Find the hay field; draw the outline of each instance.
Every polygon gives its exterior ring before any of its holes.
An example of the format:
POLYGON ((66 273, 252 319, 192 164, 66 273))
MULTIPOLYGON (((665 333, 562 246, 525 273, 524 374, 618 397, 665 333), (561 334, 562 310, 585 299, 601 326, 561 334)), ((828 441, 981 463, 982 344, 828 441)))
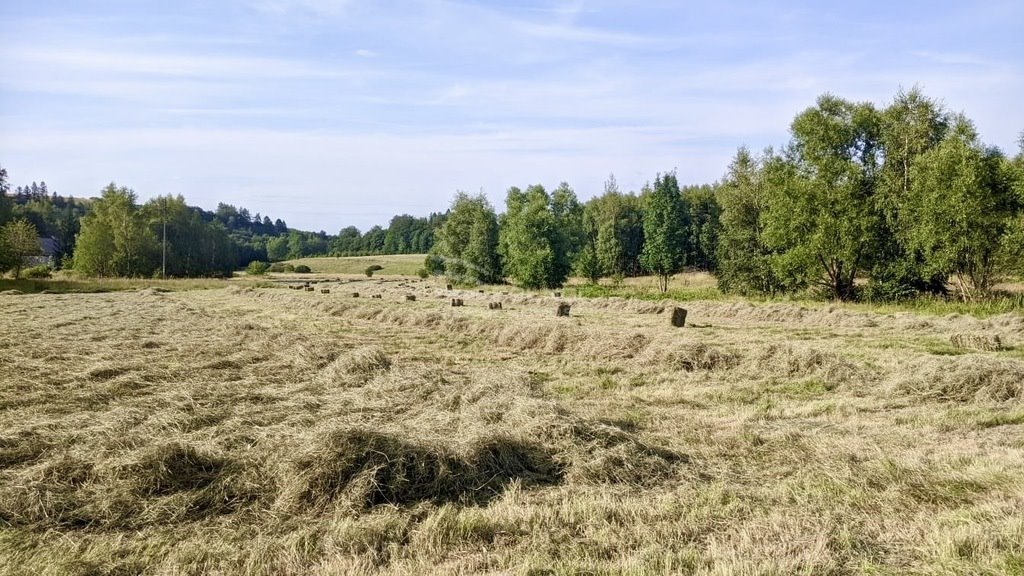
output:
POLYGON ((9 574, 950 574, 1024 574, 1024 317, 1013 313, 983 319, 741 302, 689 302, 689 327, 671 329, 662 303, 606 299, 572 299, 572 317, 556 318, 554 297, 445 290, 435 283, 376 279, 329 283, 330 294, 275 288, 0 296, 0 573, 9 574), (451 308, 450 297, 463 298, 466 307, 451 308))

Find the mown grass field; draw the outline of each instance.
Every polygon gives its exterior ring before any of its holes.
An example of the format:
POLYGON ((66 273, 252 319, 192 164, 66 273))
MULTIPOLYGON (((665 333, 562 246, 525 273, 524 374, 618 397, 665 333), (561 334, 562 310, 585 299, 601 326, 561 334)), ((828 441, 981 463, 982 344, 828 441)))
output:
POLYGON ((671 328, 664 301, 446 290, 439 282, 380 278, 319 283, 315 292, 248 286, 170 292, 148 289, 108 293, 0 295, 0 572, 7 574, 507 574, 1024 574, 1024 315, 880 313, 857 307, 715 300, 688 301, 688 328, 671 328), (555 318, 555 305, 572 302, 570 318, 555 318))

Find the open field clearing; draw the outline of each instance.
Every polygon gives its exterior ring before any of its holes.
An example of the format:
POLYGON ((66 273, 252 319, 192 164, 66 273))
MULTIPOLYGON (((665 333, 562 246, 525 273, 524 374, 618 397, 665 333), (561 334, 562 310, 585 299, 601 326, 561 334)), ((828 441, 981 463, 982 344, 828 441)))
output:
POLYGON ((0 572, 7 574, 338 574, 362 573, 661 574, 1024 574, 1024 317, 1018 313, 989 316, 882 314, 856 308, 716 301, 690 301, 687 328, 671 328, 665 302, 573 298, 570 318, 555 318, 556 298, 533 294, 446 290, 437 282, 375 278, 318 284, 313 292, 239 286, 209 290, 0 296, 0 572))
POLYGON ((376 264, 384 268, 375 272, 375 275, 400 275, 413 276, 424 266, 425 254, 398 254, 396 255, 362 256, 354 257, 314 257, 291 260, 284 263, 296 266, 301 265, 309 266, 315 274, 356 274, 363 275, 367 267, 376 264))

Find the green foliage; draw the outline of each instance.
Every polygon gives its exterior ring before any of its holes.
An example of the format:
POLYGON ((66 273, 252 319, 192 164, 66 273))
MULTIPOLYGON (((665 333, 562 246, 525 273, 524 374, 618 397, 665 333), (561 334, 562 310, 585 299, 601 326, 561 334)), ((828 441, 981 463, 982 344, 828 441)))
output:
POLYGON ((157 267, 155 257, 157 246, 155 236, 149 228, 146 216, 135 203, 136 196, 133 190, 112 183, 103 190, 101 198, 91 203, 89 211, 82 219, 74 259, 75 271, 88 276, 150 276, 157 267))
POLYGON ((200 211, 186 205, 184 198, 180 195, 156 197, 142 207, 144 217, 149 223, 149 229, 158 246, 152 254, 156 271, 171 277, 193 277, 230 275, 237 265, 239 257, 237 244, 233 241, 224 225, 217 221, 205 222, 200 211))
POLYGON ((270 266, 268 263, 256 260, 250 262, 246 268, 247 275, 254 276, 261 276, 266 274, 269 270, 270 266))
POLYGON ((631 194, 625 195, 620 192, 613 175, 606 182, 603 194, 590 200, 584 207, 584 228, 588 235, 597 235, 593 239, 593 249, 596 254, 601 276, 636 276, 641 274, 640 256, 643 245, 643 217, 640 199, 631 194))
POLYGON ((445 265, 444 258, 434 252, 426 256, 424 263, 424 269, 431 275, 437 276, 445 273, 445 265))
POLYGON ((872 255, 871 248, 879 232, 879 217, 873 201, 874 184, 877 168, 877 136, 880 116, 870 104, 850 102, 828 95, 818 98, 817 104, 798 115, 792 125, 793 139, 784 156, 771 158, 766 163, 767 208, 761 217, 764 243, 774 252, 773 263, 777 275, 791 288, 806 284, 816 287, 828 298, 849 299, 856 297, 854 279, 870 266, 872 255))
POLYGON ((721 207, 721 228, 717 250, 717 275, 719 288, 724 292, 745 295, 772 295, 782 289, 781 282, 777 277, 772 266, 772 251, 764 244, 762 218, 767 205, 767 193, 764 180, 763 160, 755 157, 745 148, 740 147, 718 192, 718 201, 721 207))
POLYGON ((24 277, 30 279, 47 279, 52 277, 53 270, 50 266, 44 265, 39 265, 30 267, 24 270, 24 277))
POLYGON ((596 211, 591 208, 592 204, 588 204, 584 208, 582 223, 583 237, 583 243, 577 255, 574 267, 576 275, 586 278, 590 283, 595 284, 606 273, 599 257, 597 245, 598 235, 598 223, 596 211))
POLYGON ((31 257, 41 254, 37 231, 31 223, 24 219, 17 219, 9 222, 0 227, 0 274, 11 271, 15 279, 19 278, 22 270, 29 262, 31 257))
POLYGON ((717 258, 716 253, 721 231, 721 209, 716 196, 716 186, 704 185, 700 186, 687 186, 682 189, 684 204, 687 208, 689 225, 686 243, 688 249, 685 260, 687 264, 696 268, 707 271, 715 271, 717 267, 717 258))
POLYGON ((506 212, 501 219, 499 250, 505 263, 506 272, 522 287, 534 289, 543 287, 552 288, 561 286, 568 277, 573 259, 581 243, 583 234, 583 211, 571 189, 563 182, 551 196, 540 184, 531 186, 524 192, 514 187, 509 190, 506 200, 506 212))
POLYGON ((293 272, 299 274, 306 274, 313 273, 311 269, 308 265, 300 264, 293 267, 293 272))
POLYGON ((434 245, 434 223, 429 218, 417 218, 407 214, 394 216, 391 220, 384 239, 383 254, 399 254, 422 253, 428 252, 434 245))
POLYGON ((289 273, 297 271, 294 266, 290 264, 280 262, 276 262, 269 265, 268 271, 272 273, 289 273))
POLYGON ((8 172, 0 165, 0 227, 11 219, 11 201, 7 196, 9 189, 8 172))
POLYGON ((416 273, 419 278, 424 279, 428 278, 430 276, 430 272, 425 268, 419 268, 416 273))
POLYGON ((908 245, 924 254, 926 270, 934 274, 955 274, 963 297, 972 297, 988 292, 995 283, 1001 247, 1005 255, 1005 233, 1016 235, 1014 218, 1021 205, 1014 191, 1013 173, 1009 163, 999 151, 982 146, 972 124, 963 117, 958 117, 948 135, 938 145, 919 156, 911 166, 911 176, 916 183, 908 195, 907 210, 909 218, 908 245))
POLYGON ((640 260, 646 270, 659 277, 659 285, 662 292, 667 291, 669 277, 681 270, 685 263, 686 249, 686 238, 688 231, 688 218, 675 173, 667 173, 656 176, 654 187, 647 195, 643 219, 644 245, 640 260))
POLYGON ((289 242, 287 236, 279 236, 267 240, 266 245, 266 252, 268 260, 272 262, 277 262, 289 259, 289 242))
POLYGON ((378 264, 374 264, 369 266, 365 270, 365 275, 368 277, 372 277, 375 272, 383 269, 383 266, 378 264))
POLYGON ((436 253, 427 257, 424 267, 431 273, 442 271, 454 282, 461 284, 498 283, 502 281, 502 267, 498 252, 498 222, 493 208, 482 194, 474 196, 459 191, 453 201, 447 218, 437 233, 436 253))
POLYGON ((884 160, 879 173, 873 200, 880 216, 872 266, 865 296, 872 300, 896 300, 910 298, 921 292, 939 293, 944 291, 944 276, 926 273, 923 255, 910 247, 908 231, 913 222, 907 218, 907 205, 914 182, 910 171, 916 159, 939 143, 949 128, 949 116, 939 103, 924 96, 919 89, 915 88, 907 92, 900 90, 892 103, 881 113, 879 142, 884 160))

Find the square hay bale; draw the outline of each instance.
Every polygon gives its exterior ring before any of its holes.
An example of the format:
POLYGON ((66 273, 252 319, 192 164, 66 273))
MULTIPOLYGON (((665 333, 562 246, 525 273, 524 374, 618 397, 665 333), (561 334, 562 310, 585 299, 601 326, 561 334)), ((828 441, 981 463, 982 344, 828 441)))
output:
MULTIPOLYGON (((382 299, 382 295, 378 294, 374 294, 370 296, 373 299, 382 299)), ((355 292, 354 297, 358 297, 358 293, 356 293, 355 292)))
POLYGON ((330 290, 326 288, 324 288, 320 290, 321 294, 329 294, 330 292, 330 290))
POLYGON ((408 301, 413 302, 416 300, 416 296, 411 294, 409 294, 405 296, 405 300, 408 301))
POLYGON ((351 295, 352 298, 358 298, 360 297, 360 293, 358 292, 352 292, 351 295))
POLYGON ((963 349, 968 349, 982 351, 998 351, 1003 349, 1002 341, 998 335, 974 334, 956 333, 951 336, 950 340, 953 346, 963 349))
POLYGON ((559 303, 556 312, 556 317, 570 317, 571 305, 568 303, 563 303, 559 303))
POLYGON ((460 298, 452 298, 451 301, 451 306, 454 307, 461 307, 465 304, 463 304, 463 300, 460 298))
POLYGON ((685 308, 677 307, 673 307, 671 317, 671 325, 675 327, 679 327, 681 328, 685 326, 686 319, 687 315, 687 311, 685 308))

